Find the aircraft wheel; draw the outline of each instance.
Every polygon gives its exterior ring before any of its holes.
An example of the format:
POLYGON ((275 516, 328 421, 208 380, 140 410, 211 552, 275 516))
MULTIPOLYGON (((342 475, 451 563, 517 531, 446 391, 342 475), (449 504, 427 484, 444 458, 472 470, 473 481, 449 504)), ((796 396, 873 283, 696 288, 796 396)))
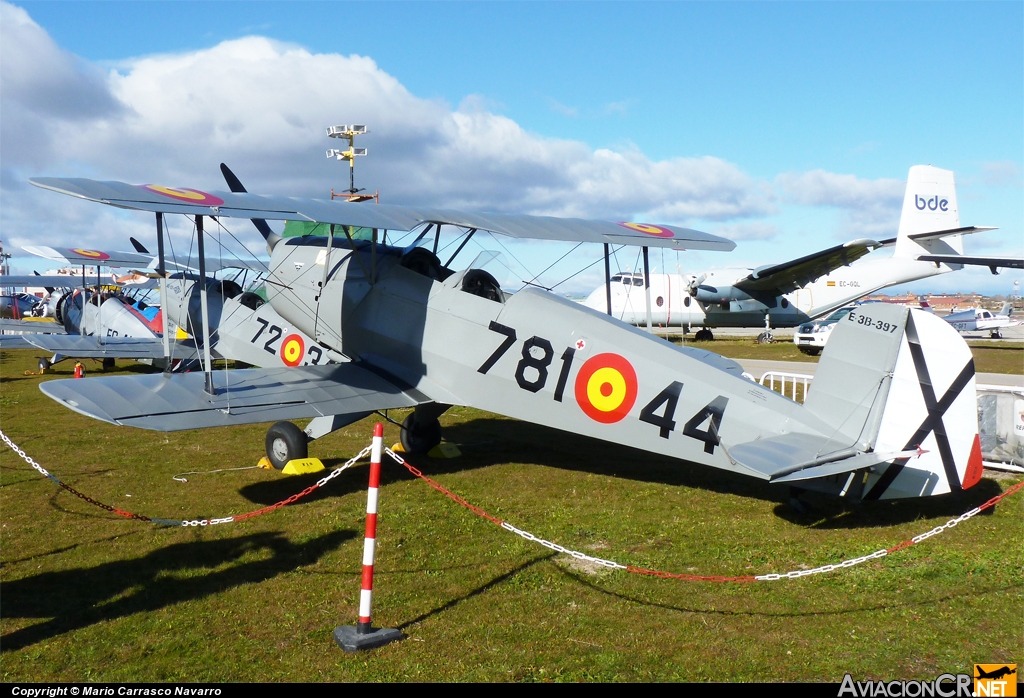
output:
POLYGON ((308 440, 306 434, 293 423, 286 421, 282 421, 275 424, 268 430, 265 441, 266 454, 274 468, 280 470, 291 460, 306 458, 308 454, 308 440))
POLYGON ((52 364, 48 359, 44 358, 40 358, 38 361, 38 369, 40 374, 45 373, 51 368, 52 364))
POLYGON ((757 336, 756 342, 759 344, 770 344, 775 342, 773 334, 769 331, 764 331, 757 336))
POLYGON ((695 341, 713 341, 714 336, 711 330, 706 328, 703 328, 695 333, 694 338, 695 341))
POLYGON ((103 370, 106 370, 115 368, 115 359, 110 357, 106 357, 102 359, 102 366, 103 370))
POLYGON ((408 453, 418 454, 427 452, 441 442, 442 434, 441 426, 436 417, 422 424, 415 419, 415 411, 403 421, 400 439, 404 450, 408 453))

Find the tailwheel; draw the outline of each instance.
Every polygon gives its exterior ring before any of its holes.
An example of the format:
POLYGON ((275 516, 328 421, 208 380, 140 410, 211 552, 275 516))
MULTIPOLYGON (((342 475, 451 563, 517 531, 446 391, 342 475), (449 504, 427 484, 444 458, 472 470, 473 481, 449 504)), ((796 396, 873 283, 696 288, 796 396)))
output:
POLYGON ((265 443, 266 453, 268 458, 275 469, 282 470, 289 461, 308 457, 308 440, 306 434, 291 422, 282 421, 273 425, 267 432, 265 443))
POLYGON ((44 358, 39 358, 38 363, 38 370, 40 374, 46 373, 50 369, 52 365, 48 359, 44 358))
POLYGON ((107 370, 115 368, 115 358, 109 357, 104 357, 102 360, 102 366, 103 370, 107 370))
POLYGON ((403 422, 400 437, 403 449, 408 453, 418 454, 427 452, 441 443, 442 435, 441 425, 436 417, 428 420, 417 420, 415 412, 409 414, 403 422))

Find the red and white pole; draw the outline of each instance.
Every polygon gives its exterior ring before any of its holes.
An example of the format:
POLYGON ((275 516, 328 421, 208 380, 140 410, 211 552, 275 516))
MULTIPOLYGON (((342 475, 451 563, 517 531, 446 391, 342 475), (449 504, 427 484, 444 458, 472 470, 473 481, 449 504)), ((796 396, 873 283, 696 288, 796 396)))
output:
POLYGON ((374 428, 374 433, 372 442, 366 517, 365 535, 363 557, 362 581, 357 632, 363 634, 371 632, 371 611, 374 565, 377 521, 378 493, 379 489, 383 438, 383 424, 377 423, 374 428))
POLYGON ((358 624, 354 626, 342 626, 335 629, 334 636, 335 640, 345 651, 350 652, 377 647, 402 638, 401 630, 390 628, 373 628, 371 622, 371 611, 376 537, 378 498, 383 447, 383 424, 377 423, 374 428, 374 432, 371 449, 371 457, 362 566, 362 582, 360 596, 358 624))

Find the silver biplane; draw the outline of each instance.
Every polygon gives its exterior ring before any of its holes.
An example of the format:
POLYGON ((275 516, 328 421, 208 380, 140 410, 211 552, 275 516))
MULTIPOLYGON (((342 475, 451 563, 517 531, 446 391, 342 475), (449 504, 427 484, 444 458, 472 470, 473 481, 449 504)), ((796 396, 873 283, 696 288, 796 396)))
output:
MULTIPOLYGON (((936 495, 976 485, 982 474, 973 360, 966 345, 945 321, 902 307, 881 304, 853 312, 833 333, 805 403, 799 404, 744 377, 740 364, 704 350, 676 346, 599 312, 534 287, 506 294, 480 257, 464 268, 453 261, 476 230, 513 237, 682 249, 731 250, 735 244, 722 238, 674 226, 455 211, 256 195, 242 191, 220 192, 75 179, 39 178, 31 183, 57 192, 128 209, 193 216, 201 236, 204 216, 252 218, 264 234, 271 257, 267 288, 269 304, 284 320, 349 361, 335 364, 222 371, 177 375, 111 376, 84 381, 56 380, 41 384, 41 391, 71 409, 110 423, 166 431, 315 417, 337 428, 385 408, 414 408, 403 425, 402 442, 408 451, 423 452, 442 440, 438 417, 451 405, 463 405, 765 480, 855 499, 883 499, 936 495), (445 264, 432 250, 415 245, 401 248, 385 244, 388 231, 419 231, 422 239, 444 226, 456 227, 466 239, 445 264), (267 220, 319 221, 330 225, 329 236, 281 239, 266 226, 267 220), (350 226, 373 229, 372 240, 352 239, 350 226)), ((288 458, 303 455, 308 437, 288 422, 278 422, 268 432, 268 444, 288 458)))

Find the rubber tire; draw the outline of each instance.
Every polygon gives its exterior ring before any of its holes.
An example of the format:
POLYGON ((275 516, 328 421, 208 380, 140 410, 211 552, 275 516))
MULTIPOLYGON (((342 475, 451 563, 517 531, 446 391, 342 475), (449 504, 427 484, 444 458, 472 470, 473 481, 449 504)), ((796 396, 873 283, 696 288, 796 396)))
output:
POLYGON ((44 358, 40 358, 38 361, 38 369, 40 374, 44 373, 50 369, 52 365, 48 359, 44 358))
POLYGON ((104 357, 102 360, 102 367, 104 371, 115 368, 115 358, 109 357, 104 357))
POLYGON ((275 469, 282 470, 289 461, 308 457, 308 438, 305 433, 294 424, 287 421, 282 421, 275 424, 268 430, 265 441, 266 455, 275 469))
POLYGON ((426 453, 442 442, 442 430, 439 421, 435 418, 424 424, 420 424, 416 419, 415 412, 409 414, 403 422, 400 437, 402 446, 406 453, 419 454, 426 453))
POLYGON ((696 332, 694 337, 694 341, 713 341, 714 336, 711 330, 706 328, 702 328, 696 332))
POLYGON ((757 336, 756 343, 761 344, 771 344, 776 342, 772 333, 768 331, 764 331, 757 336))

